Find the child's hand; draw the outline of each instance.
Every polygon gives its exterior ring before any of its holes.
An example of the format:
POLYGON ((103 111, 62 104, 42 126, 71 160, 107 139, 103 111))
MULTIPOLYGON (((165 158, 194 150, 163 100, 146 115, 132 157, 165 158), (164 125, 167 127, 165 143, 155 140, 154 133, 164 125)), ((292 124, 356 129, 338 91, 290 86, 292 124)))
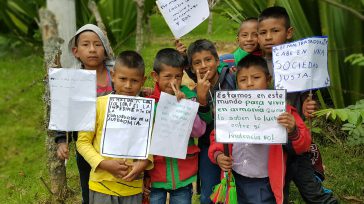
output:
POLYGON ((128 172, 129 166, 125 164, 125 160, 124 159, 121 159, 117 160, 104 160, 100 163, 98 167, 109 172, 110 173, 115 177, 118 178, 123 178, 126 174, 127 176, 128 172))
POLYGON ((196 88, 197 94, 197 99, 200 104, 200 105, 204 106, 208 104, 207 94, 210 89, 211 83, 207 80, 207 76, 208 76, 210 71, 207 71, 203 78, 201 76, 198 70, 196 72, 197 80, 197 84, 196 88))
POLYGON ((177 39, 175 41, 175 46, 177 51, 184 55, 186 55, 186 51, 187 49, 185 45, 181 42, 179 41, 181 40, 177 39))
POLYGON ((309 119, 309 118, 313 118, 313 114, 318 108, 317 109, 317 104, 315 100, 310 99, 310 97, 307 97, 303 103, 302 107, 302 111, 305 117, 309 119))
POLYGON ((58 145, 57 151, 57 155, 59 159, 64 160, 69 158, 69 153, 68 144, 64 142, 60 143, 58 145))
POLYGON ((178 86, 177 84, 176 86, 176 80, 172 80, 174 81, 171 81, 171 86, 173 90, 176 97, 177 97, 177 101, 181 101, 179 100, 186 98, 185 94, 182 92, 180 90, 178 86))
POLYGON ((296 124, 294 116, 291 113, 285 112, 278 116, 277 121, 278 123, 286 128, 288 133, 292 133, 295 130, 296 124))
POLYGON ((149 96, 153 94, 153 88, 147 87, 142 87, 141 90, 140 95, 141 97, 145 97, 149 96))
POLYGON ((222 170, 225 171, 230 171, 232 168, 232 158, 224 155, 223 153, 222 153, 218 155, 216 159, 217 163, 222 170))
POLYGON ((127 164, 127 165, 132 167, 132 170, 125 176, 122 179, 129 182, 135 180, 140 174, 141 173, 145 170, 148 165, 149 165, 150 161, 146 159, 147 160, 136 160, 138 161, 131 163, 133 164, 127 164))

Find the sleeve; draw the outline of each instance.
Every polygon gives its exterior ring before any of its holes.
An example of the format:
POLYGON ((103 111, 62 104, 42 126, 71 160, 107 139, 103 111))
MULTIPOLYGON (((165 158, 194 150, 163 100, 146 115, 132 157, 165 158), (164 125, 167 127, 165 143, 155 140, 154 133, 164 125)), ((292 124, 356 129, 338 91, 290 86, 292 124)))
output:
POLYGON ((290 111, 293 116, 294 116, 296 124, 296 128, 295 129, 292 133, 288 134, 288 141, 285 148, 289 154, 291 154, 298 155, 309 151, 310 150, 311 140, 311 136, 309 130, 297 112, 296 109, 291 106, 287 106, 287 111, 290 111))
POLYGON ((95 171, 97 167, 104 159, 95 149, 92 143, 95 137, 95 132, 79 132, 78 139, 76 143, 77 150, 85 159, 90 165, 91 166, 93 171, 95 171))
POLYGON ((55 134, 55 143, 59 144, 60 143, 65 143, 66 141, 66 132, 62 131, 56 131, 55 134))
POLYGON ((213 130, 210 135, 210 145, 208 151, 208 156, 212 163, 216 164, 216 158, 218 154, 223 153, 223 144, 221 143, 217 143, 215 140, 215 130, 213 130))
POLYGON ((151 161, 150 162, 150 163, 146 168, 145 170, 149 170, 153 169, 154 165, 153 155, 150 155, 149 153, 147 160, 151 161))
POLYGON ((203 135, 205 133, 206 129, 206 123, 200 118, 198 114, 197 114, 194 120, 192 131, 191 133, 191 137, 199 137, 203 135))
POLYGON ((201 119, 207 123, 205 124, 210 124, 213 120, 212 113, 210 108, 207 104, 207 106, 199 106, 198 113, 201 119))

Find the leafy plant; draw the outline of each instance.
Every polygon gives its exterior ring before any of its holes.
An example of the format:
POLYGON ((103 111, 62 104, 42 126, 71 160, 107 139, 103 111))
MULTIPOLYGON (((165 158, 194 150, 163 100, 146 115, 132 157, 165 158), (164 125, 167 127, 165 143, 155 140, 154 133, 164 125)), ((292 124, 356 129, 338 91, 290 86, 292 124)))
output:
POLYGON ((355 53, 357 54, 352 54, 345 58, 345 62, 347 62, 352 63, 350 64, 354 66, 356 65, 360 66, 364 66, 364 57, 363 53, 355 53))
POLYGON ((347 131, 348 135, 347 141, 349 145, 357 145, 364 144, 364 99, 358 101, 355 105, 351 105, 345 108, 339 109, 332 109, 334 108, 324 109, 316 112, 315 115, 318 117, 325 117, 327 121, 329 119, 336 121, 342 124, 341 130, 347 131))

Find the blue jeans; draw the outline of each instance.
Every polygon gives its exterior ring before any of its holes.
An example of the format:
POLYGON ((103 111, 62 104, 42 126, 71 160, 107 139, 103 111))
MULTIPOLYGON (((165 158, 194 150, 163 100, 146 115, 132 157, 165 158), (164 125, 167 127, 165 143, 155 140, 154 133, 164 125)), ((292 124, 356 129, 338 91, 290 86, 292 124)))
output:
POLYGON ((172 204, 191 204, 192 202, 192 186, 190 183, 190 185, 173 190, 167 190, 159 188, 151 188, 150 200, 150 204, 166 204, 167 192, 169 192, 170 196, 169 203, 172 204))
POLYGON ((216 185, 220 183, 220 180, 221 170, 219 166, 212 163, 208 157, 208 146, 202 146, 201 148, 200 146, 199 161, 199 174, 201 190, 200 199, 200 203, 203 204, 210 204, 211 202, 210 195, 212 194, 213 188, 216 185))

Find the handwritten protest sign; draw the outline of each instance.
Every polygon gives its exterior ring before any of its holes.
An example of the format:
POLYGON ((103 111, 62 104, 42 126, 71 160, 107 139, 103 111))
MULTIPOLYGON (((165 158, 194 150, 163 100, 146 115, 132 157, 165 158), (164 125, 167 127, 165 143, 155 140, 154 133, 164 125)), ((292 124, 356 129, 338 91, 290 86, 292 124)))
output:
POLYGON ((120 158, 143 159, 147 158, 149 151, 154 111, 154 99, 150 99, 144 98, 119 95, 109 95, 107 110, 105 114, 105 120, 103 126, 100 151, 103 156, 120 158))
POLYGON ((285 128, 277 123, 277 117, 286 110, 286 94, 285 90, 248 90, 244 91, 220 91, 216 92, 215 110, 216 132, 216 141, 224 143, 233 143, 237 142, 248 143, 261 144, 286 143, 287 139, 287 133, 285 128))
POLYGON ((327 68, 327 55, 328 37, 312 37, 273 47, 272 54, 273 58, 274 80, 276 89, 285 89, 289 92, 296 92, 330 86, 330 79, 327 68))
POLYGON ((159 9, 171 30, 173 34, 176 38, 179 38, 191 31, 206 19, 208 18, 209 14, 209 6, 207 0, 157 0, 156 3, 159 9))
POLYGON ((65 68, 49 68, 49 81, 51 105, 49 128, 50 130, 71 131, 93 131, 95 126, 96 110, 96 71, 92 70, 88 70, 65 68))
POLYGON ((190 100, 181 99, 178 103, 176 97, 163 92, 162 92, 157 108, 156 113, 152 139, 151 150, 150 149, 151 154, 164 156, 176 158, 185 159, 186 157, 188 142, 192 129, 195 118, 198 110, 199 104, 190 100))

